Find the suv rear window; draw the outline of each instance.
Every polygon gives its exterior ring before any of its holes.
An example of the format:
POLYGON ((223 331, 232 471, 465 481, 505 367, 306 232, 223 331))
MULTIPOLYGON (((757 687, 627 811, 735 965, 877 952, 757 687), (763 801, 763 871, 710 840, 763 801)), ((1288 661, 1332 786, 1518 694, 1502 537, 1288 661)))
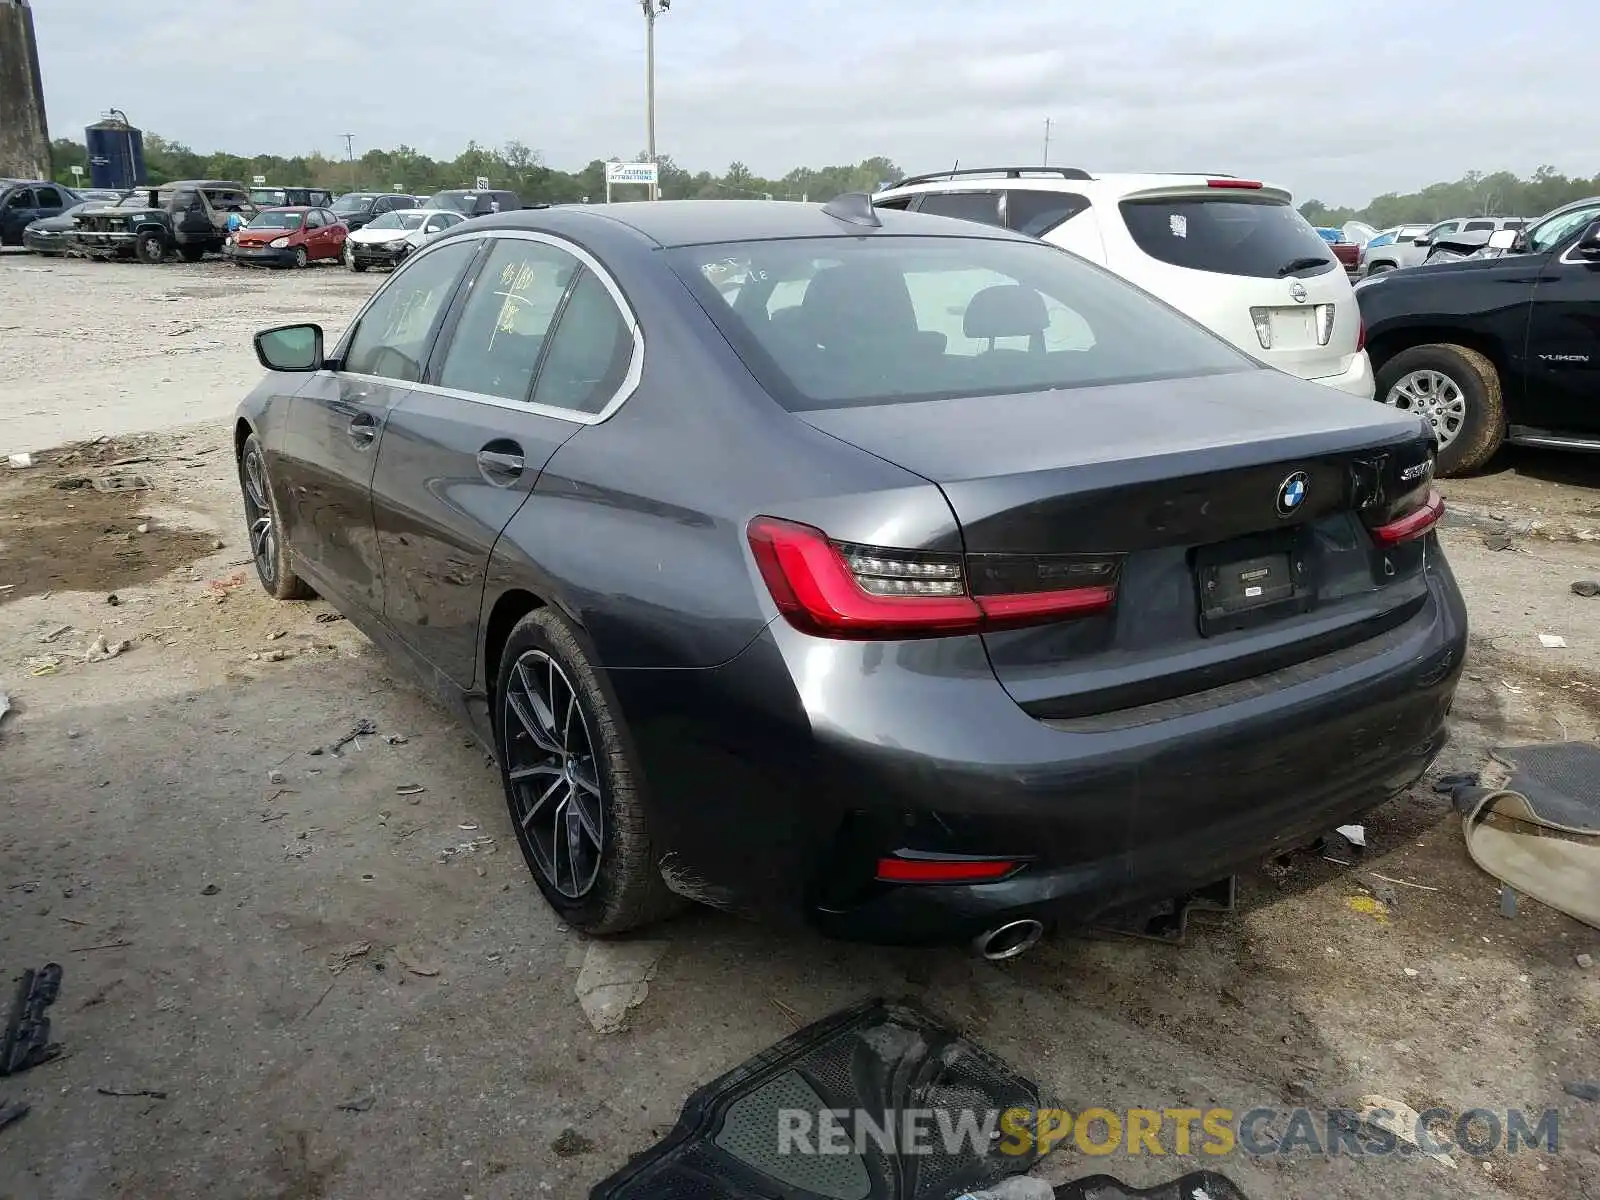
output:
POLYGON ((770 395, 791 411, 992 394, 1054 391, 1079 387, 1246 371, 1258 365, 1214 335, 1110 273, 1036 241, 975 237, 830 238, 691 246, 669 251, 670 263, 770 395))
POLYGON ((1164 263, 1185 268, 1228 275, 1273 278, 1307 277, 1333 270, 1339 265, 1326 242, 1295 208, 1279 200, 1217 195, 1168 197, 1124 200, 1119 207, 1130 234, 1142 252, 1164 263))

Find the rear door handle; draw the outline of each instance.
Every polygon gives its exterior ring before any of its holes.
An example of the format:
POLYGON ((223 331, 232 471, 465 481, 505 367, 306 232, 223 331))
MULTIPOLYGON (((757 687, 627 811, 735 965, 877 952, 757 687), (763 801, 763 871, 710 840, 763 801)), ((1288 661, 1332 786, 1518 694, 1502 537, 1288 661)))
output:
POLYGON ((362 412, 352 419, 347 430, 348 436, 359 447, 363 447, 375 441, 377 434, 377 423, 373 416, 362 412))
POLYGON ((519 479, 526 466, 521 446, 507 441, 497 441, 489 444, 479 451, 476 458, 481 473, 488 482, 496 486, 510 486, 519 479))

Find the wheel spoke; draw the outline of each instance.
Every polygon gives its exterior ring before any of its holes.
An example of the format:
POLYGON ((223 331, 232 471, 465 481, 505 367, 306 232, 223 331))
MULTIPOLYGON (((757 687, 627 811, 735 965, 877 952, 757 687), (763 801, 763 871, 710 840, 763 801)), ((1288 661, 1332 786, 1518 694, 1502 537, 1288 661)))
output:
POLYGON ((583 760, 575 758, 571 760, 571 779, 580 790, 596 797, 600 796, 601 790, 597 771, 593 760, 583 760))
POLYGON ((587 801, 582 791, 575 787, 572 796, 571 809, 589 842, 593 845, 598 853, 603 845, 601 827, 596 813, 590 810, 590 803, 598 804, 598 795, 591 801, 587 801))
POLYGON ((563 749, 558 740, 556 722, 551 702, 534 687, 525 670, 519 662, 516 672, 521 682, 535 724, 529 726, 529 732, 541 747, 554 754, 561 754, 563 749))
POLYGON ((551 797, 567 783, 563 775, 557 774, 556 778, 544 792, 530 805, 526 814, 522 817, 521 822, 524 829, 528 828, 537 817, 551 797))

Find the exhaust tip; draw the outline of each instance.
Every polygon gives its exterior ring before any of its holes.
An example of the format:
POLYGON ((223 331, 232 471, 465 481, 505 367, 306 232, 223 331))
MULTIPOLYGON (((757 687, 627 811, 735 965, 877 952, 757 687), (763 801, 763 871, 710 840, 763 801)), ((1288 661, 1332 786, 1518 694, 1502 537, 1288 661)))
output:
POLYGON ((1034 947, 1043 936, 1044 926, 1040 921, 1033 919, 1021 919, 1001 925, 978 936, 974 941, 974 948, 979 955, 988 961, 1003 961, 1018 957, 1034 947))

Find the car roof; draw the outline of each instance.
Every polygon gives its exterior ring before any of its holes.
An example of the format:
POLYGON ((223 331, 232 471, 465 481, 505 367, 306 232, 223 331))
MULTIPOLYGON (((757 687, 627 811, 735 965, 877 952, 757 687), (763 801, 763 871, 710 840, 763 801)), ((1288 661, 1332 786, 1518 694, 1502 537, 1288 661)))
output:
POLYGON ((303 213, 322 208, 324 206, 314 205, 283 205, 264 208, 260 212, 288 212, 303 213))
MULTIPOLYGON (((879 190, 874 197, 944 191, 988 190, 1000 185, 1007 189, 1079 192, 1087 190, 1110 190, 1125 194, 1166 188, 1203 185, 1207 181, 1239 178, 1226 172, 1107 173, 1095 174, 1073 168, 1041 167, 994 167, 965 169, 958 172, 930 173, 911 177, 879 190)), ((1267 181, 1251 179, 1261 184, 1260 191, 1290 195, 1289 190, 1267 181)))
POLYGON ((576 232, 600 222, 622 224, 661 247, 787 239, 860 236, 873 233, 1035 241, 1020 234, 959 219, 889 210, 875 210, 878 226, 852 224, 828 214, 822 204, 781 201, 741 200, 681 200, 673 201, 643 201, 519 210, 475 219, 471 228, 526 229, 576 232))

